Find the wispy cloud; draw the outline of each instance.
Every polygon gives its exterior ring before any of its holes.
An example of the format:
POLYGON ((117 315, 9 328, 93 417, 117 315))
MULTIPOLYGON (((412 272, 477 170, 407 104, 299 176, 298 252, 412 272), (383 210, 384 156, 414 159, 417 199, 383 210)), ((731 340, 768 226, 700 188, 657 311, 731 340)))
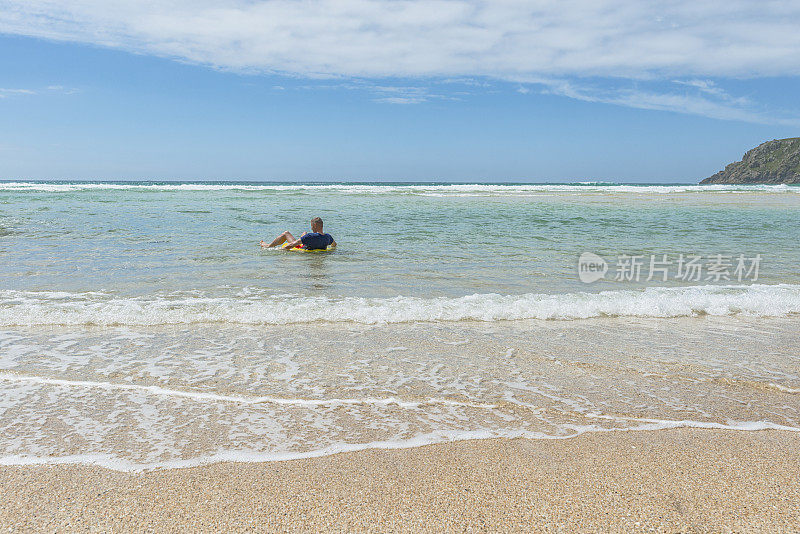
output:
POLYGON ((74 94, 79 90, 66 88, 60 85, 51 85, 41 89, 6 88, 0 88, 0 98, 6 98, 12 96, 16 96, 37 95, 49 93, 74 94))
POLYGON ((438 84, 454 84, 471 87, 476 87, 485 89, 494 86, 491 82, 485 78, 461 77, 451 78, 437 79, 433 81, 438 84))
POLYGON ((298 86, 302 89, 309 90, 329 89, 338 90, 359 91, 369 93, 373 102, 392 104, 417 104, 437 100, 456 100, 467 91, 445 94, 441 91, 433 91, 426 85, 409 86, 405 85, 399 85, 377 84, 368 80, 353 79, 346 82, 334 83, 320 83, 298 86))
POLYGON ((46 91, 52 92, 69 95, 76 94, 80 92, 80 90, 75 88, 66 87, 62 85, 50 85, 46 87, 46 91))
POLYGON ((649 84, 660 87, 650 88, 642 88, 643 83, 638 83, 623 85, 600 85, 582 84, 565 80, 537 81, 544 86, 542 93, 562 96, 583 101, 610 104, 642 109, 665 111, 696 115, 717 119, 741 121, 750 123, 792 126, 800 126, 800 113, 778 113, 764 109, 746 98, 733 97, 710 81, 693 80, 689 82, 681 81, 672 81, 677 85, 692 88, 691 92, 679 92, 660 89, 661 84, 649 84))
POLYGON ((0 98, 5 98, 9 96, 20 95, 33 95, 37 93, 33 90, 27 89, 20 89, 4 88, 0 88, 0 98))
POLYGON ((674 0, 668 3, 627 0, 502 1, 470 0, 252 0, 175 0, 160 2, 153 0, 4 0, 0 16, 0 32, 93 44, 161 55, 227 69, 314 75, 372 77, 396 76, 489 77, 505 78, 518 75, 644 77, 652 76, 691 77, 800 75, 800 4, 795 2, 736 0, 674 0))
POLYGON ((401 104, 417 104, 434 100, 451 100, 455 97, 434 93, 426 87, 393 86, 379 85, 366 85, 365 88, 377 95, 373 100, 380 103, 401 104))
POLYGON ((713 81, 711 80, 706 80, 694 79, 692 80, 672 80, 672 83, 695 88, 701 92, 707 94, 725 98, 730 100, 730 96, 713 81))
MULTIPOLYGON (((173 0, 166 2, 149 0, 1 0, 0 29, 2 33, 93 44, 241 72, 274 73, 297 77, 357 80, 399 79, 467 82, 535 80, 572 80, 573 87, 560 93, 578 99, 752 121, 768 120, 711 81, 734 77, 800 76, 800 2, 727 0, 644 2, 636 0, 564 0, 559 2, 504 0, 173 0), (587 78, 673 81, 691 93, 618 90, 603 95, 575 84, 587 78)), ((436 98, 436 92, 376 92, 376 100, 389 103, 419 103, 436 98)), ((555 92, 558 84, 547 82, 555 92)))

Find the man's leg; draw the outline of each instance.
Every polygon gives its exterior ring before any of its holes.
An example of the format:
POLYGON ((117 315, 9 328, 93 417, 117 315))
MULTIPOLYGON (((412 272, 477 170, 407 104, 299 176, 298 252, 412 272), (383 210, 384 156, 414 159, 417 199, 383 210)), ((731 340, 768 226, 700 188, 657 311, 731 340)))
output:
POLYGON ((288 231, 285 231, 269 244, 265 245, 263 241, 260 243, 262 247, 272 247, 280 245, 287 241, 292 242, 296 240, 292 234, 288 231))

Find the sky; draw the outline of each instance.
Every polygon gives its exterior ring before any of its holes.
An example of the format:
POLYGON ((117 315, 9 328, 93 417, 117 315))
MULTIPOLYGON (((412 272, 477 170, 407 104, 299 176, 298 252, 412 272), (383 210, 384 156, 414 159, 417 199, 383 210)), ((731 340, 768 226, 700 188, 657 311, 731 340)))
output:
POLYGON ((799 1, 675 0, 664 2, 589 0, 540 1, 408 0, 117 0, 0 0, 0 180, 194 180, 540 182, 606 181, 621 182, 698 182, 765 140, 800 136, 800 7, 799 1))

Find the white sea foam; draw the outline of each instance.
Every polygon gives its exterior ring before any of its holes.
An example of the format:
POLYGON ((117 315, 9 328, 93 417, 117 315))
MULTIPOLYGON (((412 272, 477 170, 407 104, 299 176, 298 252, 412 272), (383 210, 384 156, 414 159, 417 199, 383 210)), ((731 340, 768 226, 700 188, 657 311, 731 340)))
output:
POLYGON ((778 193, 800 193, 800 188, 786 185, 706 185, 684 184, 667 185, 623 184, 596 182, 582 182, 566 184, 357 184, 333 183, 329 184, 207 183, 165 183, 57 182, 0 182, 0 191, 63 192, 109 190, 146 191, 244 191, 289 192, 324 191, 328 193, 363 194, 456 195, 520 195, 553 192, 573 192, 661 194, 703 192, 755 192, 778 193))
POLYGON ((774 285, 725 286, 651 287, 639 290, 626 290, 556 294, 533 293, 517 295, 479 294, 454 298, 396 297, 392 298, 318 297, 265 294, 253 289, 247 297, 208 297, 196 292, 164 294, 145 297, 124 297, 102 292, 79 293, 0 290, 0 326, 74 325, 137 326, 206 323, 257 324, 293 324, 319 321, 373 324, 431 321, 493 321, 526 319, 569 320, 604 317, 686 317, 702 315, 723 316, 787 316, 800 313, 800 285, 779 284, 774 285))
POLYGON ((171 389, 158 386, 92 381, 83 381, 59 379, 45 377, 13 374, 0 372, 0 381, 19 382, 41 385, 47 385, 94 389, 132 391, 138 391, 157 396, 187 398, 197 401, 226 402, 241 404, 257 404, 268 403, 280 405, 314 406, 369 405, 388 406, 392 405, 407 409, 415 409, 428 405, 438 404, 452 406, 492 409, 496 405, 454 401, 446 399, 433 398, 422 401, 404 401, 395 397, 383 398, 344 398, 322 399, 303 399, 268 396, 249 396, 220 394, 207 392, 171 389))
POLYGON ((591 425, 562 425, 572 431, 568 434, 555 435, 532 431, 507 429, 464 431, 436 431, 416 436, 408 439, 376 441, 361 443, 339 443, 308 451, 298 452, 261 452, 242 450, 227 450, 190 458, 151 462, 137 462, 109 453, 96 453, 61 456, 50 456, 19 454, 0 456, 0 466, 20 466, 77 464, 92 465, 123 472, 139 472, 160 469, 179 469, 224 462, 249 463, 286 461, 321 457, 340 453, 355 452, 373 449, 406 449, 429 445, 460 441, 494 439, 570 439, 589 432, 653 431, 682 428, 716 429, 739 431, 755 431, 772 430, 800 432, 800 428, 781 425, 765 421, 751 421, 722 423, 686 420, 629 419, 642 424, 624 428, 607 428, 591 425))
POLYGON ((785 393, 796 394, 800 394, 800 388, 791 388, 780 384, 774 383, 769 383, 768 386, 778 391, 785 393))

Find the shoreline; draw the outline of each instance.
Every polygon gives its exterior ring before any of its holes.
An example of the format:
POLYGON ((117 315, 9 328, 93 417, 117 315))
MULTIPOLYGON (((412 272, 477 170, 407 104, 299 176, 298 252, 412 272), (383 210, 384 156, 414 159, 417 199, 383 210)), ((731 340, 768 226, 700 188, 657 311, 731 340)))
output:
POLYGON ((783 532, 800 530, 800 454, 800 433, 775 430, 744 431, 682 428, 656 431, 589 433, 562 440, 496 439, 462 441, 403 449, 372 449, 307 459, 260 463, 219 463, 190 468, 129 473, 82 465, 0 467, 0 484, 4 489, 4 501, 0 511, 0 527, 10 531, 210 531, 222 529, 234 531, 393 531, 397 530, 478 531, 597 531, 728 531, 753 530, 783 532))
POLYGON ((774 431, 800 434, 800 428, 763 421, 749 421, 724 424, 719 422, 654 420, 643 420, 642 424, 637 427, 584 430, 571 435, 557 436, 525 431, 509 432, 505 434, 487 436, 485 431, 451 431, 428 434, 403 440, 334 445, 304 452, 259 452, 230 450, 188 459, 176 459, 150 463, 138 463, 104 454, 78 454, 54 457, 29 455, 12 455, 0 456, 0 469, 16 467, 47 467, 70 466, 104 470, 132 475, 139 475, 164 471, 197 469, 220 464, 266 464, 305 461, 346 454, 355 454, 373 451, 401 451, 467 442, 501 442, 521 440, 538 441, 551 441, 572 440, 587 434, 646 433, 679 429, 702 430, 717 430, 725 432, 749 432, 774 431))

